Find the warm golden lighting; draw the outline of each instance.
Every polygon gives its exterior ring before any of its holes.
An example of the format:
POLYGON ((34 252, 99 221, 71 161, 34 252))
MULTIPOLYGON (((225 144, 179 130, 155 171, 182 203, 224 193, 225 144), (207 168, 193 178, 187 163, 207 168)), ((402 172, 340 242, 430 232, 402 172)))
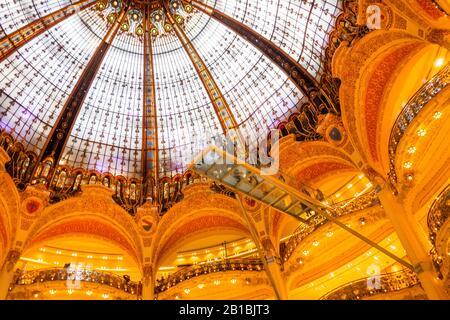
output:
POLYGON ((443 58, 439 58, 434 62, 434 66, 437 68, 439 68, 443 66, 445 62, 445 59, 443 58))
POLYGON ((435 118, 436 120, 441 118, 442 116, 442 112, 438 112, 440 111, 436 112, 435 112, 433 116, 434 120, 435 118))
MULTIPOLYGON (((0 9, 0 91, 0 232, 1 300, 130 300, 312 300, 449 299, 445 285, 450 267, 448 218, 450 129, 447 112, 450 98, 450 53, 445 32, 450 25, 440 7, 440 0, 409 4, 408 0, 388 1, 285 1, 231 0, 227 1, 137 0, 52 1, 9 0, 0 9), (380 26, 363 27, 369 12, 382 19, 380 26)), ((185 315, 201 312, 188 301, 184 310, 165 310, 185 315)))
POLYGON ((420 129, 417 131, 417 135, 420 137, 421 137, 425 136, 427 132, 426 129, 420 129))
POLYGON ((410 169, 412 167, 412 163, 408 161, 404 163, 403 167, 406 169, 410 169))

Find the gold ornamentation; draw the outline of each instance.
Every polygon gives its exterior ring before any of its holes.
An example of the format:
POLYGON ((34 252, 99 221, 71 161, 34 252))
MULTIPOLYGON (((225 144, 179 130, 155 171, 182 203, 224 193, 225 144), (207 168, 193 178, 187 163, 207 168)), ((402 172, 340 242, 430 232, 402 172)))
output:
POLYGON ((3 265, 3 268, 8 272, 10 272, 12 270, 19 259, 21 255, 21 252, 18 250, 10 250, 7 255, 6 259, 3 265))

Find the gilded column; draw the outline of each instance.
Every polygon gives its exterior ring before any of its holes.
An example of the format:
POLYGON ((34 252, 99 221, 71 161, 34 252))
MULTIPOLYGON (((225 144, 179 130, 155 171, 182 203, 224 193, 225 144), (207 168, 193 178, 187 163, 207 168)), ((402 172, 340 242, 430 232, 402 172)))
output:
POLYGON ((429 253, 430 245, 426 238, 423 230, 419 223, 415 218, 412 213, 407 212, 402 201, 402 194, 398 192, 396 188, 373 169, 369 167, 365 167, 363 171, 367 177, 375 186, 379 191, 378 196, 387 216, 393 225, 395 231, 398 236, 417 275, 423 288, 429 299, 442 300, 449 299, 449 295, 444 288, 444 284, 438 279, 429 253))
POLYGON ((8 35, 3 35, 0 39, 0 62, 7 58, 21 47, 44 32, 70 17, 76 13, 91 7, 96 3, 94 0, 82 0, 77 2, 45 16, 27 25, 8 35))
MULTIPOLYGON (((288 300, 288 293, 285 281, 281 273, 282 269, 281 261, 280 257, 276 254, 276 250, 270 237, 265 233, 263 220, 262 219, 259 225, 250 215, 244 204, 241 196, 237 196, 239 201, 243 217, 246 222, 253 240, 258 250, 259 255, 264 265, 265 271, 277 299, 280 300, 288 300)), ((260 207, 257 215, 263 215, 269 212, 263 212, 269 208, 262 209, 260 207)))
POLYGON ((9 251, 3 264, 0 270, 0 299, 6 299, 8 294, 11 283, 15 280, 14 278, 19 275, 19 270, 15 270, 15 266, 21 255, 21 251, 13 249, 9 251))
POLYGON ((143 278, 141 284, 142 282, 142 291, 141 296, 142 294, 142 300, 154 300, 154 279, 153 268, 151 264, 145 264, 143 268, 143 278))
POLYGON ((444 288, 444 283, 438 279, 434 269, 431 257, 429 254, 429 245, 427 245, 426 240, 423 233, 423 229, 413 215, 405 211, 402 201, 398 196, 394 196, 389 188, 383 187, 379 194, 379 197, 387 216, 391 221, 400 240, 407 253, 409 259, 413 266, 423 288, 429 298, 435 300, 449 299, 449 296, 444 288))

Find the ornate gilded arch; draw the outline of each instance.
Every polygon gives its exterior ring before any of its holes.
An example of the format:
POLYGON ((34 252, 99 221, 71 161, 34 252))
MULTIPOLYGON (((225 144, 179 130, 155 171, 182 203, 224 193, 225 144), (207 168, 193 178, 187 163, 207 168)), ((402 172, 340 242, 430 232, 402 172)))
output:
POLYGON ((383 168, 381 152, 382 148, 380 140, 381 130, 385 130, 381 121, 386 110, 392 106, 386 105, 386 98, 396 77, 408 61, 414 57, 419 51, 427 46, 427 42, 405 32, 395 31, 378 30, 370 33, 350 47, 343 45, 337 50, 333 60, 333 74, 341 79, 340 98, 341 102, 342 120, 352 142, 364 160, 378 170, 387 172, 387 163, 383 168))
POLYGON ((213 232, 216 230, 230 230, 244 234, 250 234, 245 222, 241 215, 241 210, 237 200, 229 196, 215 193, 210 188, 208 183, 198 183, 185 189, 185 199, 175 205, 163 216, 158 225, 152 248, 152 256, 157 266, 161 258, 176 249, 188 236, 193 237, 199 237, 202 233, 213 232))
POLYGON ((30 228, 28 236, 24 246, 25 250, 35 245, 40 242, 58 237, 65 237, 71 235, 83 235, 101 238, 101 239, 113 242, 130 254, 140 266, 143 257, 142 246, 142 240, 139 235, 137 225, 131 216, 111 199, 111 192, 108 188, 97 185, 88 185, 83 187, 83 193, 78 197, 74 197, 55 204, 51 205, 44 209, 39 218, 30 228))

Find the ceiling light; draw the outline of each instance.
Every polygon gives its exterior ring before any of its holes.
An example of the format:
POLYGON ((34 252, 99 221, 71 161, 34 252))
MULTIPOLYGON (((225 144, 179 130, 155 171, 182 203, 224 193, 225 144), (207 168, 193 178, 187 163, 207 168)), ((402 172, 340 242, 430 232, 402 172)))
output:
POLYGON ((442 117, 442 113, 438 111, 439 112, 435 112, 433 116, 434 120, 435 118, 436 120, 441 118, 442 117))
POLYGON ((426 129, 420 129, 417 131, 417 135, 420 137, 421 137, 425 136, 427 132, 426 129))
POLYGON ((445 62, 444 58, 440 57, 442 58, 438 58, 434 63, 434 66, 437 68, 439 68, 443 66, 445 62))
POLYGON ((410 169, 412 167, 412 163, 408 161, 404 163, 403 167, 406 169, 410 169))
POLYGON ((412 146, 408 148, 408 153, 410 154, 414 154, 416 151, 416 147, 414 146, 412 146))

